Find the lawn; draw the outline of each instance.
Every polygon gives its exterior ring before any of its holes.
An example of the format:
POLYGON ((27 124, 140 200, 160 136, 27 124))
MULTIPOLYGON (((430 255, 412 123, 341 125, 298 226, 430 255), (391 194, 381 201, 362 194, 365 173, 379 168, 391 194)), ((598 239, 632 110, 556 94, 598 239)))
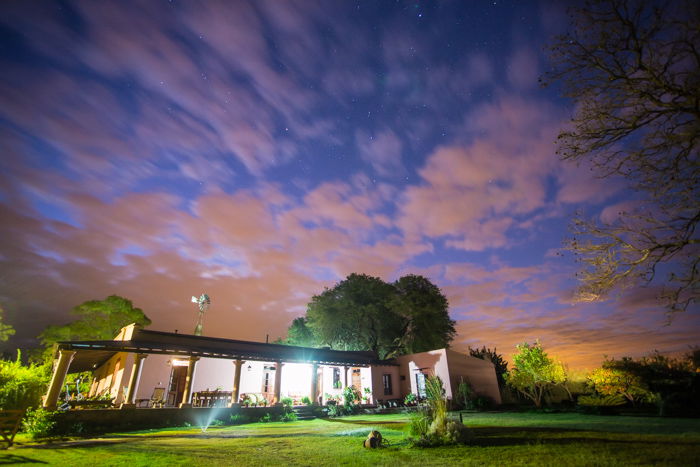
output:
POLYGON ((244 466, 267 465, 283 466, 350 465, 354 466, 453 465, 583 465, 700 465, 700 420, 561 414, 478 413, 465 415, 464 422, 473 430, 475 437, 473 445, 435 448, 412 448, 406 439, 405 430, 408 420, 407 415, 362 415, 326 420, 262 423, 223 427, 210 427, 205 433, 196 427, 113 434, 98 438, 32 445, 20 436, 20 445, 0 453, 0 464, 19 463, 47 463, 53 465, 173 466, 224 465, 244 466), (388 447, 376 450, 362 449, 361 443, 371 429, 378 429, 389 443, 388 447))

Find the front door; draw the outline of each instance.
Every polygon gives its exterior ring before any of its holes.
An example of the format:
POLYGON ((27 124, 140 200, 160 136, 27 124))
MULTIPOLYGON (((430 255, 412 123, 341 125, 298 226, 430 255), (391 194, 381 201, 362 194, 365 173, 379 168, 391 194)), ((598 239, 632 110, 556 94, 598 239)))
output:
POLYGON ((268 366, 264 366, 262 385, 261 392, 264 398, 270 403, 274 398, 274 379, 276 368, 273 366, 268 366))
POLYGON ((170 381, 168 389, 168 397, 167 404, 170 406, 176 406, 180 404, 185 390, 187 372, 188 366, 177 366, 173 365, 171 370, 170 381))
POLYGON ((362 392, 361 381, 361 369, 359 368, 353 368, 352 371, 352 376, 351 385, 356 389, 361 392, 362 392))

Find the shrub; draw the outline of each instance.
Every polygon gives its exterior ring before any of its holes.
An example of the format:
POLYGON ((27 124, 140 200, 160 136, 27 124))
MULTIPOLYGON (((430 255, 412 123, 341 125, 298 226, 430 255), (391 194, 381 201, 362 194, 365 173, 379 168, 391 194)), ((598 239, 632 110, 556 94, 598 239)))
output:
POLYGON ((293 399, 289 397, 285 397, 280 400, 281 404, 285 407, 291 407, 293 404, 293 399))
POLYGON ((583 395, 578 398, 578 404, 579 408, 583 413, 599 415, 614 415, 618 413, 616 407, 618 407, 625 404, 625 399, 621 394, 605 395, 583 395))
POLYGON ((411 416, 409 427, 410 434, 416 437, 410 439, 413 445, 425 447, 449 444, 466 444, 471 438, 471 433, 460 421, 447 421, 447 402, 442 383, 439 377, 428 377, 425 382, 426 398, 426 405, 422 407, 420 411, 411 416))
POLYGON ((465 381, 461 381, 458 386, 457 390, 458 400, 462 408, 467 409, 473 408, 473 401, 475 394, 473 389, 469 383, 465 381))
POLYGON ((578 397, 578 404, 583 406, 604 407, 620 406, 625 404, 625 398, 620 394, 614 394, 610 395, 582 395, 578 397))
POLYGON ((591 387, 596 392, 606 396, 620 395, 630 401, 633 405, 639 401, 648 400, 650 395, 641 378, 631 372, 624 369, 614 367, 615 361, 607 361, 603 363, 603 367, 595 370, 588 375, 588 380, 591 387))
POLYGON ((27 412, 23 421, 23 430, 29 434, 32 438, 36 440, 50 437, 55 435, 54 431, 56 424, 56 414, 59 412, 49 411, 42 408, 36 408, 27 412))
POLYGON ((267 423, 272 421, 272 417, 270 413, 265 413, 259 420, 259 422, 263 423, 267 423))
POLYGON ((302 397, 301 402, 306 405, 311 405, 312 403, 312 402, 310 398, 311 397, 306 396, 302 397))
POLYGON ((347 386, 343 391, 344 405, 350 408, 355 406, 354 405, 361 400, 361 395, 359 391, 355 387, 351 386, 347 386))
POLYGON ((328 408, 328 412, 327 412, 329 417, 336 417, 341 416, 345 414, 345 407, 341 405, 335 404, 330 404, 326 407, 328 408))
POLYGON ((234 414, 232 415, 231 415, 229 420, 230 424, 235 425, 243 424, 251 422, 248 416, 240 414, 234 414))
POLYGON ((442 382, 440 378, 436 376, 426 378, 425 383, 426 399, 430 412, 430 416, 432 420, 430 431, 434 433, 444 431, 444 427, 446 423, 447 409, 447 401, 444 394, 444 390, 442 382))
POLYGON ((473 438, 472 432, 464 425, 458 421, 448 421, 445 427, 445 432, 442 438, 442 442, 445 444, 468 444, 473 438))
POLYGON ((407 405, 414 405, 417 401, 417 396, 413 393, 408 393, 404 399, 404 404, 407 405))
POLYGON ((50 376, 50 369, 48 365, 41 365, 31 364, 27 366, 23 365, 21 361, 21 354, 18 349, 16 360, 0 360, 0 409, 23 409, 39 406, 41 398, 48 384, 50 376))
POLYGON ((285 422, 289 422, 296 421, 298 418, 295 412, 291 411, 284 413, 281 418, 281 421, 285 422))
POLYGON ((471 401, 474 408, 480 410, 487 410, 495 405, 493 399, 487 396, 478 396, 471 401))
POLYGON ((371 388, 367 387, 365 387, 363 391, 364 391, 364 393, 362 397, 363 402, 368 403, 372 395, 372 393, 371 388))
POLYGON ((432 421, 428 412, 424 409, 417 412, 411 415, 410 419, 409 428, 409 432, 412 436, 416 436, 420 438, 426 437, 432 421))

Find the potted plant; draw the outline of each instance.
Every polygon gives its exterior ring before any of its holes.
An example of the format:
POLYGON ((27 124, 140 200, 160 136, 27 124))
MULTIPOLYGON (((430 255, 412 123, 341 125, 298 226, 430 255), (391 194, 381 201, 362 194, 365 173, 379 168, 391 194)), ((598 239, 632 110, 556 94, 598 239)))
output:
POLYGON ((413 393, 408 393, 410 394, 407 394, 404 400, 404 404, 407 406, 411 406, 416 404, 417 400, 417 396, 413 393))

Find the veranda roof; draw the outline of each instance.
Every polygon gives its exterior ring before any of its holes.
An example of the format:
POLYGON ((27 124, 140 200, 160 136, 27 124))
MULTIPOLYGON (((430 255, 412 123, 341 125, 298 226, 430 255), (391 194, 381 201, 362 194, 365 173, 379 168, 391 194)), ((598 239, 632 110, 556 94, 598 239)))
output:
POLYGON ((130 340, 68 341, 58 343, 58 349, 77 351, 70 367, 70 372, 89 371, 99 366, 118 352, 154 354, 163 354, 184 357, 190 356, 227 359, 239 359, 249 361, 279 361, 293 363, 314 363, 328 365, 359 366, 380 365, 396 365, 395 360, 378 360, 371 351, 344 351, 325 348, 312 348, 208 337, 139 329, 135 331, 130 340))

